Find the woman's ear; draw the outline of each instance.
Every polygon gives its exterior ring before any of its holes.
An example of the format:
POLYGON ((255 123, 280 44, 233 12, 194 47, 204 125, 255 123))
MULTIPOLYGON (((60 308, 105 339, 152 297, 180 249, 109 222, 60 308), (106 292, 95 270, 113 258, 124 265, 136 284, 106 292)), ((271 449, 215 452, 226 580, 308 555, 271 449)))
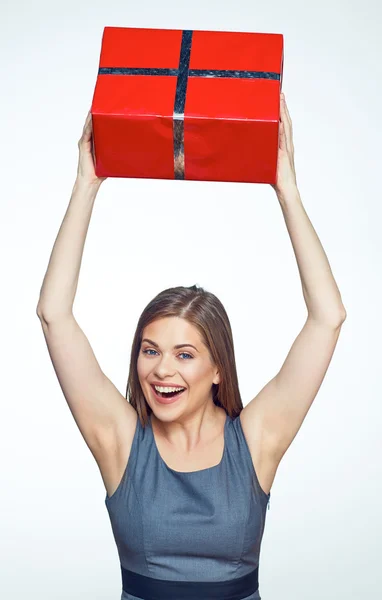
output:
POLYGON ((220 376, 218 371, 217 371, 213 381, 214 384, 219 384, 220 382, 220 376))

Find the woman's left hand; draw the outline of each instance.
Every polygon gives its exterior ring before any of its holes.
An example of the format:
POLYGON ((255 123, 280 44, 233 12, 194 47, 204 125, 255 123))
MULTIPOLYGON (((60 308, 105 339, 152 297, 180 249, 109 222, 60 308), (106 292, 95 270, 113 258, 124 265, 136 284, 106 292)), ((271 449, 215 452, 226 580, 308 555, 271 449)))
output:
POLYGON ((280 94, 280 104, 281 122, 279 128, 279 138, 278 159, 276 184, 271 184, 279 198, 284 198, 291 190, 296 190, 297 186, 296 175, 294 161, 294 153, 293 136, 292 123, 286 103, 284 93, 280 94))

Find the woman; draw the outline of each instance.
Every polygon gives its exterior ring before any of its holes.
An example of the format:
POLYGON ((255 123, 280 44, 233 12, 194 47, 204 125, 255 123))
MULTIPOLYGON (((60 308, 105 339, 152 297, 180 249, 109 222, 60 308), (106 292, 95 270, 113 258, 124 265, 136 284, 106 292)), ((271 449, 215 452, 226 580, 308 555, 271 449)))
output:
POLYGON ((101 370, 86 337, 75 320, 72 311, 86 235, 96 195, 103 180, 95 175, 92 153, 92 127, 89 113, 79 144, 78 172, 69 206, 55 243, 43 284, 37 310, 57 376, 73 416, 100 469, 107 493, 105 499, 120 557, 124 600, 239 599, 260 600, 258 581, 259 554, 270 490, 280 461, 299 429, 319 389, 331 360, 346 313, 324 251, 303 207, 296 183, 291 119, 282 94, 277 181, 274 188, 280 204, 298 264, 308 317, 278 374, 243 408, 238 385, 231 328, 226 312, 217 297, 197 286, 172 288, 162 292, 150 302, 140 317, 133 342, 127 396, 123 397, 101 370))

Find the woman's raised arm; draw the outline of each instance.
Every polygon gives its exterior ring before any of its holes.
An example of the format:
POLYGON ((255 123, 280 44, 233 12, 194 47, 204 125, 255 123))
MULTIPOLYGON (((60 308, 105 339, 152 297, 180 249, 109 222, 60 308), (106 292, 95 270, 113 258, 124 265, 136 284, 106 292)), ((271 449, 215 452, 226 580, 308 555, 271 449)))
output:
POLYGON ((98 464, 109 496, 116 487, 128 459, 137 420, 136 411, 102 371, 87 338, 75 319, 73 313, 73 305, 77 288, 83 250, 96 195, 103 180, 95 176, 92 152, 92 127, 90 113, 87 118, 79 144, 79 159, 77 175, 69 205, 57 236, 43 283, 37 308, 51 360, 65 398, 82 435, 98 464))
POLYGON ((54 244, 47 269, 40 292, 40 296, 36 313, 47 321, 66 315, 71 314, 77 288, 82 257, 87 233, 94 204, 100 185, 107 178, 98 178, 95 173, 92 152, 92 125, 90 111, 84 126, 82 135, 78 143, 79 151, 79 157, 77 175, 68 207, 54 244))

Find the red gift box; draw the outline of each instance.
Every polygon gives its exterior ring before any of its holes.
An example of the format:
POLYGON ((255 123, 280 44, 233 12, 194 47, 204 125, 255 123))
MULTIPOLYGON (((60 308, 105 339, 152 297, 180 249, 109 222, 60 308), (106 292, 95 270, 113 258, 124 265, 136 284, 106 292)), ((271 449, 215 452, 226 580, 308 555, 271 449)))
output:
POLYGON ((91 110, 93 124, 93 146, 96 174, 100 177, 123 177, 269 183, 274 184, 276 180, 283 59, 283 38, 282 34, 105 27, 103 35, 99 69, 91 110))

